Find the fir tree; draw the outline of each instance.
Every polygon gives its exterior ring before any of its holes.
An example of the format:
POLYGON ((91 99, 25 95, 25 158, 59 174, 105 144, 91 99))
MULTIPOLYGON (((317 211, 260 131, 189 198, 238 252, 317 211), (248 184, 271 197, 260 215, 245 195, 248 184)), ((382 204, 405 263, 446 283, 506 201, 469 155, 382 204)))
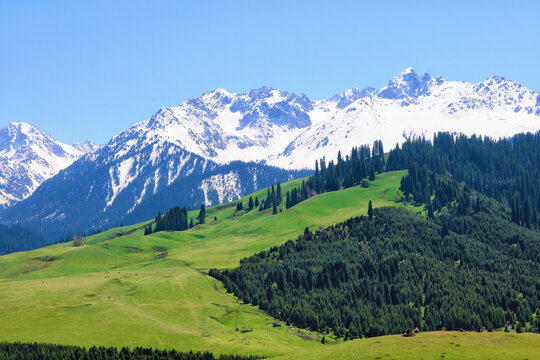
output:
POLYGON ((526 227, 530 228, 531 226, 531 207, 529 198, 527 198, 524 203, 523 210, 522 218, 522 222, 526 227))
POLYGON ((291 202, 290 195, 289 191, 287 191, 286 196, 286 209, 289 209, 291 206, 291 202))
POLYGON ((370 199, 368 206, 368 215, 369 219, 372 219, 373 217, 373 211, 372 202, 370 199))
POLYGON ((201 204, 201 205, 198 217, 199 224, 204 224, 205 222, 206 212, 204 204, 201 204))
POLYGON ((441 234, 442 238, 444 238, 449 234, 449 230, 448 225, 446 222, 444 222, 441 228, 441 234))
POLYGON ((374 181, 375 179, 375 170, 373 166, 370 166, 369 171, 369 178, 367 178, 371 181, 374 181))

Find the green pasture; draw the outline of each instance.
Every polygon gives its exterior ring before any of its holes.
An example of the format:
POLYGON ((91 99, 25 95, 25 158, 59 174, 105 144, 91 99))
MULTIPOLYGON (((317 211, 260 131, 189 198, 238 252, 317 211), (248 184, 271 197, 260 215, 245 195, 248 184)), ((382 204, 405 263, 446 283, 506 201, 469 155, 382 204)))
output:
MULTIPOLYGON (((240 259, 297 237, 307 226, 312 230, 337 223, 350 217, 365 214, 370 199, 374 206, 404 206, 394 201, 403 172, 390 172, 378 176, 367 188, 357 187, 318 195, 287 210, 282 207, 277 215, 272 215, 271 210, 236 213, 234 203, 207 208, 207 223, 183 232, 163 232, 143 236, 144 223, 109 230, 86 238, 81 247, 73 247, 71 243, 58 244, 28 252, 16 253, 0 257, 0 340, 55 343, 88 346, 92 345, 170 348, 207 351, 219 353, 254 354, 271 357, 323 359, 338 358, 421 358, 421 351, 427 351, 425 358, 460 358, 472 358, 467 349, 487 347, 494 349, 492 358, 502 358, 497 351, 509 358, 524 358, 527 351, 539 351, 540 338, 527 334, 446 334, 423 334, 413 339, 391 336, 339 343, 327 335, 330 342, 322 346, 319 334, 286 326, 277 329, 270 324, 276 321, 254 306, 240 303, 233 295, 225 292, 222 283, 206 275, 209 268, 232 268, 238 266, 240 259)), ((287 190, 300 184, 300 179, 282 185, 284 197, 287 190)), ((251 196, 266 197, 266 189, 251 196)), ((414 212, 422 209, 409 206, 414 212)), ((198 211, 189 213, 195 218, 198 211)))

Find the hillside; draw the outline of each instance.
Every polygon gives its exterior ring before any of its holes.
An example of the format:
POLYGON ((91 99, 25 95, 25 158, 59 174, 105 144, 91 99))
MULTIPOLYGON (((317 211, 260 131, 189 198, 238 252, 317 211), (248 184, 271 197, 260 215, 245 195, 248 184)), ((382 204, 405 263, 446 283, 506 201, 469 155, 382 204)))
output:
POLYGON ((456 332, 429 332, 420 334, 411 338, 405 338, 400 335, 384 336, 347 342, 338 346, 329 345, 315 351, 289 355, 275 358, 281 360, 301 360, 305 359, 320 360, 332 359, 355 360, 365 359, 374 360, 388 360, 447 359, 460 360, 464 359, 475 360, 536 359, 540 353, 540 343, 537 334, 508 334, 501 332, 485 333, 468 332, 464 333, 456 332))
MULTIPOLYGON (((79 248, 69 243, 59 244, 28 252, 10 254, 0 258, 0 338, 6 341, 32 341, 89 346, 134 346, 202 350, 211 350, 215 353, 229 353, 292 357, 301 355, 320 357, 365 354, 367 358, 387 354, 382 345, 366 348, 365 344, 390 342, 395 347, 401 346, 401 338, 389 337, 353 341, 338 345, 320 343, 320 334, 288 327, 274 328, 270 324, 277 321, 254 306, 244 304, 225 291, 223 285, 206 274, 209 268, 229 269, 236 268, 242 258, 295 238, 308 226, 312 231, 366 213, 369 199, 376 206, 404 206, 394 202, 401 178, 405 171, 380 174, 367 189, 359 186, 318 195, 276 215, 271 215, 271 209, 258 214, 256 210, 241 216, 234 216, 235 203, 207 208, 208 223, 183 232, 162 232, 143 237, 144 223, 110 230, 87 238, 79 248), (254 331, 245 333, 237 332, 234 328, 254 331)), ((426 338, 426 343, 433 344, 434 353, 440 349, 450 357, 471 353, 467 346, 487 346, 492 344, 492 334, 480 334, 476 337, 462 341, 464 348, 449 352, 446 337, 423 335, 415 340, 426 338)), ((500 353, 521 354, 539 349, 528 333, 513 337, 509 343, 496 342, 500 353)), ((299 185, 301 180, 283 184, 283 193, 299 185)), ((418 352, 418 347, 413 347, 407 352, 412 359, 418 352)), ((263 198, 266 191, 262 190, 251 195, 263 198)), ((198 212, 189 212, 191 218, 198 212)))
MULTIPOLYGON (((392 205, 403 172, 381 174, 368 188, 355 187, 342 191, 318 195, 276 215, 271 215, 271 209, 259 214, 255 212, 232 218, 234 204, 208 208, 208 223, 184 232, 163 232, 143 237, 142 224, 108 231, 85 239, 83 247, 74 247, 69 243, 59 244, 28 252, 10 254, 0 259, 0 338, 10 341, 37 341, 90 346, 97 345, 171 347, 229 353, 279 355, 321 346, 318 342, 304 340, 294 331, 273 328, 265 324, 276 321, 254 307, 238 303, 236 298, 226 293, 220 283, 204 274, 209 267, 230 268, 237 267, 240 259, 294 238, 308 226, 313 229, 335 223, 349 217, 366 213, 369 199, 373 199, 376 206, 392 205), (246 335, 234 331, 236 326, 241 329, 253 328, 253 332, 246 335), (210 221, 216 215, 218 221, 210 221)), ((283 191, 298 185, 297 181, 283 185, 283 191)), ((317 338, 316 334, 304 332, 306 336, 317 338)), ((262 191, 253 195, 263 196, 262 191)))
POLYGON ((540 237, 534 232, 520 233, 518 227, 493 215, 487 220, 481 212, 467 218, 471 228, 483 226, 482 234, 470 232, 465 236, 443 230, 437 222, 414 214, 406 209, 393 207, 376 208, 368 217, 357 217, 316 232, 306 232, 297 239, 242 260, 240 267, 233 270, 211 274, 225 283, 226 288, 246 302, 257 304, 272 315, 292 325, 342 336, 346 339, 394 334, 398 334, 406 329, 436 330, 438 321, 442 320, 446 329, 451 330, 485 328, 489 331, 504 327, 507 322, 519 323, 523 330, 539 307, 540 292, 537 288, 540 265, 536 257, 540 249, 540 237), (509 246, 505 234, 496 233, 500 223, 506 232, 519 238, 519 245, 509 246))

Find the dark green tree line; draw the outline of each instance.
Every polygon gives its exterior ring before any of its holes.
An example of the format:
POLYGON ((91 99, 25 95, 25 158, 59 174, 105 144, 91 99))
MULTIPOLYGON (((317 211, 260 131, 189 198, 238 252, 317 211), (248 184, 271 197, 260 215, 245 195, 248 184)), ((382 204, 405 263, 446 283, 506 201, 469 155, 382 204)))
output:
POLYGON ((138 347, 131 349, 125 347, 120 349, 109 347, 98 347, 94 346, 87 349, 83 347, 62 345, 35 343, 14 343, 0 342, 0 359, 5 360, 90 360, 98 359, 101 360, 254 360, 260 358, 255 356, 227 355, 222 355, 216 356, 209 352, 179 352, 175 350, 163 350, 138 347))

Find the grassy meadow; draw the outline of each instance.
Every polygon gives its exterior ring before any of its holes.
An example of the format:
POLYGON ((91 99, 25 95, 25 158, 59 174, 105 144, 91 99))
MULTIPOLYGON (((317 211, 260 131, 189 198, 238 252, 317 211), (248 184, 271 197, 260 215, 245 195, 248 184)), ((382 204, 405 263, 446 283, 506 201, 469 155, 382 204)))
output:
MULTIPOLYGON (((489 358, 536 358, 526 353, 532 351, 540 354, 540 338, 531 334, 477 333, 427 333, 408 339, 396 335, 338 343, 330 336, 329 343, 321 345, 320 334, 285 326, 277 329, 271 325, 275 320, 254 306, 241 303, 231 294, 226 293, 220 282, 206 275, 208 268, 232 268, 238 266, 240 259, 294 238, 307 226, 312 229, 337 223, 350 217, 365 214, 370 199, 374 206, 404 206, 394 201, 403 171, 378 175, 368 188, 356 187, 316 196, 276 215, 271 215, 271 209, 260 213, 256 210, 235 217, 235 204, 225 204, 207 209, 207 223, 183 232, 164 232, 143 236, 144 223, 110 230, 85 238, 81 247, 73 247, 71 243, 58 244, 28 252, 16 253, 0 257, 0 340, 55 343, 88 346, 92 345, 170 348, 181 350, 206 350, 217 353, 255 354, 286 359, 309 358, 317 359, 390 358, 474 358, 474 353, 487 354, 478 349, 492 349, 489 358)), ((283 194, 292 187, 300 185, 301 179, 283 185, 283 194)), ((261 199, 267 196, 264 189, 253 195, 261 199)), ((198 212, 190 212, 194 218, 198 212)))

